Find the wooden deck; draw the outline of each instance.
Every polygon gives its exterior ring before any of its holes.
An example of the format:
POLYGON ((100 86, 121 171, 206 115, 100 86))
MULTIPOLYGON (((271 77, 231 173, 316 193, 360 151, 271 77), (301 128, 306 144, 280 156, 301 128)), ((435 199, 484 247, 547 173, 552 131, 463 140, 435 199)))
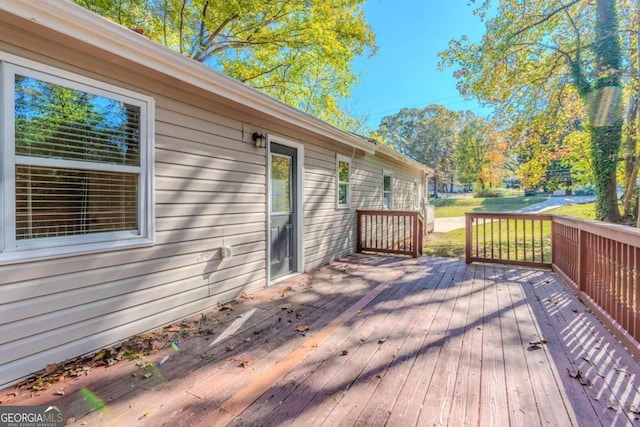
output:
POLYGON ((37 397, 20 392, 9 405, 59 405, 72 425, 171 426, 281 426, 351 426, 502 425, 599 426, 640 425, 640 367, 573 295, 550 271, 488 265, 466 265, 463 260, 432 258, 413 259, 357 255, 238 300, 231 311, 211 311, 206 333, 162 350, 148 358, 147 366, 133 361, 93 370, 87 377, 55 384, 37 397))

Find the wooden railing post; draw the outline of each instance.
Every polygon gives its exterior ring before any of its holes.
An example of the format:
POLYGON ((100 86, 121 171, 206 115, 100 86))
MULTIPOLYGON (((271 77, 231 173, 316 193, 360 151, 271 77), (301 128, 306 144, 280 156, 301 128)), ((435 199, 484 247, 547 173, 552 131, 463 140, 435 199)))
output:
POLYGON ((356 252, 361 254, 362 250, 362 214, 361 212, 357 212, 357 233, 356 252))
POLYGON ((418 217, 417 213, 415 213, 411 216, 412 218, 412 239, 413 251, 412 255, 415 259, 419 256, 418 247, 418 217))
POLYGON ((587 276, 588 278, 587 264, 589 253, 588 255, 587 240, 587 233, 583 230, 578 230, 578 251, 579 257, 577 269, 577 278, 578 280, 577 287, 580 292, 587 292, 587 276))
POLYGON ((424 229, 424 222, 422 217, 419 213, 417 217, 418 218, 419 224, 418 231, 419 255, 422 256, 424 252, 423 251, 424 241, 423 243, 424 229))
POLYGON ((465 261, 467 264, 471 264, 471 258, 472 236, 472 224, 471 217, 469 213, 465 213, 465 261))

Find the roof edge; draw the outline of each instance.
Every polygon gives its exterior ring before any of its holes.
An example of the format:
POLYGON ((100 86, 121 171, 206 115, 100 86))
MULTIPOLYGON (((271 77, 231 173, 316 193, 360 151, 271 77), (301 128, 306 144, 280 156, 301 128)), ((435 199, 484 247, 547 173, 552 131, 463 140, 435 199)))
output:
POLYGON ((150 64, 158 64, 156 71, 169 76, 178 78, 198 88, 213 94, 230 100, 248 108, 281 118, 298 127, 319 135, 329 138, 338 143, 359 149, 372 155, 376 152, 369 142, 290 106, 274 98, 162 45, 67 0, 14 0, 0 3, 1 10, 48 29, 79 40, 91 46, 146 67, 150 64))

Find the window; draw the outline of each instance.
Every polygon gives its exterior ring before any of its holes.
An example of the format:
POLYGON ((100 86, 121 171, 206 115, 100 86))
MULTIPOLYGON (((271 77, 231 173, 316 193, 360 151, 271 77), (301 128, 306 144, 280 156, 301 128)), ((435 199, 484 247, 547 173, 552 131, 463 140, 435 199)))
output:
POLYGON ((383 172, 383 209, 393 209, 393 202, 392 181, 392 177, 391 173, 387 172, 383 172))
POLYGON ((336 206, 339 208, 349 208, 351 204, 351 190, 350 186, 351 166, 351 159, 347 157, 337 154, 336 157, 336 180, 337 184, 336 195, 336 206))
POLYGON ((292 169, 292 157, 273 153, 271 155, 271 181, 272 203, 272 213, 289 213, 292 211, 291 206, 292 169))
POLYGON ((2 115, 5 125, 2 131, 3 180, 0 188, 3 208, 0 261, 23 259, 153 243, 153 201, 151 185, 153 177, 153 99, 48 67, 30 63, 28 68, 6 62, 0 62, 2 73, 2 115))

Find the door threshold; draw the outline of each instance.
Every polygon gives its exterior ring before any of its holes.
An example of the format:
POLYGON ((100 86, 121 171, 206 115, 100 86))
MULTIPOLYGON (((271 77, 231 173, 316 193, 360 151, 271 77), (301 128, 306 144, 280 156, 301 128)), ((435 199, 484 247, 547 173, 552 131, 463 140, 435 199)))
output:
POLYGON ((295 277, 300 275, 302 273, 297 272, 293 272, 293 273, 288 274, 277 278, 270 281, 268 285, 269 286, 271 286, 281 282, 295 277))

